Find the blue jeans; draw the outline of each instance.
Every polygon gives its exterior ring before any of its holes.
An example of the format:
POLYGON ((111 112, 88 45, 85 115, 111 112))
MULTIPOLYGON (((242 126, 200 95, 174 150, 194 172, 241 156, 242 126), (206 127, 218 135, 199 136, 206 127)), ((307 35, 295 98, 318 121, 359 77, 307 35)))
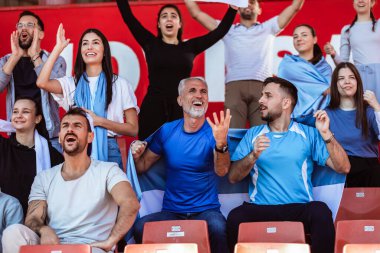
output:
POLYGON ((119 166, 119 168, 123 170, 123 166, 121 154, 116 138, 107 138, 108 140, 108 161, 117 163, 119 166))
POLYGON ((203 212, 197 213, 176 213, 165 211, 160 212, 147 215, 136 221, 134 228, 134 238, 137 243, 142 243, 143 230, 145 222, 159 221, 172 220, 204 220, 208 223, 208 227, 211 251, 213 253, 229 253, 226 234, 226 221, 224 217, 218 209, 211 209, 203 212))

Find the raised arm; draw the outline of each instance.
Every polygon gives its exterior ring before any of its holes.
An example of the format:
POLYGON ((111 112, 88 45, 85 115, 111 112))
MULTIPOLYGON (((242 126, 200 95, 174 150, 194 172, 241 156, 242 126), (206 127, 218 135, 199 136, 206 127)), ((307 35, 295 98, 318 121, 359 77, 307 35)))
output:
POLYGON ((185 4, 191 16, 203 26, 208 30, 211 31, 217 28, 218 24, 216 20, 212 17, 207 14, 200 9, 197 3, 192 0, 184 0, 185 4))
POLYGON ((217 28, 207 34, 203 36, 192 39, 188 42, 193 44, 194 54, 198 54, 202 52, 213 45, 226 35, 225 34, 229 31, 229 30, 234 20, 236 13, 236 9, 229 7, 226 13, 221 22, 217 27, 217 28))
POLYGON ((136 18, 133 14, 129 4, 129 0, 117 0, 117 5, 120 13, 125 23, 129 28, 131 32, 137 41, 143 49, 147 41, 154 39, 154 35, 142 26, 141 24, 136 18))
POLYGON ((207 121, 211 127, 215 141, 215 148, 223 152, 218 152, 214 151, 214 159, 215 173, 219 176, 225 176, 229 171, 231 162, 230 161, 230 154, 227 149, 224 153, 223 148, 228 147, 227 136, 231 117, 229 108, 227 109, 225 117, 223 111, 220 112, 220 121, 218 118, 216 112, 213 113, 214 123, 207 116, 207 121))
POLYGON ((140 205, 132 188, 130 183, 124 181, 118 183, 112 188, 111 193, 112 198, 116 202, 119 207, 119 209, 115 225, 114 225, 110 234, 107 240, 99 242, 92 243, 91 246, 103 249, 107 252, 111 251, 113 246, 117 244, 118 240, 119 242, 129 230, 132 226, 136 218, 137 213, 140 207, 140 205))
POLYGON ((149 169, 155 162, 159 160, 160 156, 151 151, 149 148, 146 148, 147 144, 147 142, 143 141, 134 141, 131 145, 131 149, 137 172, 141 174, 149 170, 149 169))
POLYGON ((56 40, 56 44, 53 50, 49 56, 42 69, 36 83, 38 87, 45 90, 45 91, 57 94, 63 94, 62 88, 58 80, 50 79, 51 74, 54 66, 59 56, 64 49, 69 43, 70 39, 65 39, 65 31, 62 24, 60 24, 57 33, 56 40))
POLYGON ((292 4, 285 8, 279 16, 278 18, 278 22, 280 29, 282 29, 286 27, 302 7, 304 2, 304 0, 293 0, 292 4))
POLYGON ((39 235, 41 239, 41 244, 60 244, 60 241, 54 230, 50 227, 46 225, 47 211, 47 202, 44 200, 34 200, 29 203, 27 214, 25 220, 25 225, 35 232, 35 233, 39 235))
POLYGON ((337 141, 334 137, 332 132, 329 130, 330 122, 329 118, 326 112, 322 110, 320 110, 315 113, 316 123, 316 127, 324 140, 326 144, 329 155, 326 165, 334 170, 339 173, 343 173, 347 174, 350 170, 350 163, 348 157, 346 153, 342 147, 337 141))
POLYGON ((249 153, 243 159, 236 161, 232 163, 231 168, 229 175, 229 181, 232 183, 236 183, 241 181, 242 180, 249 174, 262 152, 270 146, 270 141, 268 137, 264 134, 257 137, 253 145, 254 145, 253 150, 249 153))

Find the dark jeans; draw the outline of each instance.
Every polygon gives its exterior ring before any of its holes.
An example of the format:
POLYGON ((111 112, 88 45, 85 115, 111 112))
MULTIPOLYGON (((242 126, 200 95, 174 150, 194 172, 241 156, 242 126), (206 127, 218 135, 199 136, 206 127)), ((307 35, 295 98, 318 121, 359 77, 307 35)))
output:
POLYGON ((204 220, 208 223, 208 228, 211 250, 212 253, 229 253, 228 249, 226 231, 226 221, 224 217, 218 209, 211 209, 203 212, 197 213, 182 214, 165 211, 160 212, 151 214, 143 217, 136 222, 134 228, 134 238, 137 243, 142 243, 143 230, 145 222, 157 221, 174 220, 204 220))
POLYGON ((229 214, 227 221, 228 240, 231 253, 237 241, 238 235, 239 224, 245 222, 276 221, 301 221, 304 225, 305 232, 311 234, 312 247, 311 252, 314 253, 333 253, 334 251, 335 230, 332 218, 332 213, 325 203, 317 201, 313 201, 308 203, 298 203, 282 205, 258 205, 250 203, 246 203, 232 210, 229 214))

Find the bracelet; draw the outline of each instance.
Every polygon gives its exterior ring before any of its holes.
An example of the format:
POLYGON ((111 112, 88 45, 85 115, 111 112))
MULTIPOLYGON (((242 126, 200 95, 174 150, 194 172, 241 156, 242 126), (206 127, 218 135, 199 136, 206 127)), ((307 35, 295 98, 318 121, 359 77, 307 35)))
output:
POLYGON ((40 58, 39 54, 35 59, 31 60, 33 63, 39 58, 40 58))
POLYGON ((333 140, 334 136, 334 133, 331 133, 331 136, 326 140, 323 141, 327 144, 329 143, 333 140))
POLYGON ((31 56, 31 60, 32 59, 36 56, 40 54, 38 51, 35 55, 31 56))

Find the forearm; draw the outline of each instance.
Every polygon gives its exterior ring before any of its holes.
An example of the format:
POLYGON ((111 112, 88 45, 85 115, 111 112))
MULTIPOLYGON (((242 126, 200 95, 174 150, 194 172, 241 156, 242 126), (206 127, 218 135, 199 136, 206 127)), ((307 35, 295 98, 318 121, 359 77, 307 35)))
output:
POLYGON ((240 160, 235 162, 232 162, 231 167, 231 169, 229 175, 229 180, 231 183, 235 183, 239 182, 245 178, 249 173, 253 167, 257 160, 252 150, 247 156, 240 160))
MULTIPOLYGON (((63 58, 62 57, 58 57, 58 58, 54 64, 53 68, 50 74, 50 79, 53 79, 60 78, 66 75, 66 64, 63 58)), ((35 71, 37 75, 38 76, 39 76, 44 66, 44 62, 41 62, 41 64, 35 67, 35 71)))
POLYGON ((3 65, 2 70, 4 73, 5 74, 9 76, 12 75, 14 69, 20 59, 21 58, 14 55, 12 55, 8 58, 7 62, 3 65))
POLYGON ((118 241, 122 239, 132 226, 136 218, 140 205, 137 200, 131 200, 130 203, 126 204, 120 206, 116 222, 114 226, 108 239, 108 240, 112 245, 116 245, 118 241))
POLYGON ((304 0, 293 0, 292 4, 285 9, 279 16, 278 22, 281 29, 285 28, 290 22, 293 18, 300 10, 301 9, 304 2, 304 0))
POLYGON ((345 173, 345 174, 349 173, 350 169, 350 163, 347 155, 345 151, 342 147, 334 137, 331 131, 327 131, 326 133, 321 134, 322 138, 329 141, 330 142, 326 143, 327 148, 334 170, 339 173, 345 173))
POLYGON ((48 91, 50 92, 49 88, 49 84, 50 76, 52 72, 54 65, 57 60, 59 56, 62 51, 60 48, 56 47, 54 47, 53 51, 52 51, 47 60, 43 65, 43 67, 39 75, 36 83, 38 87, 48 91))
POLYGON ((228 151, 224 153, 222 153, 214 151, 216 155, 215 164, 215 173, 219 176, 225 176, 229 171, 231 163, 230 158, 230 154, 228 151))
POLYGON ((135 124, 131 122, 121 123, 109 120, 105 118, 101 118, 100 117, 98 126, 105 128, 108 130, 112 131, 120 135, 133 136, 137 136, 138 131, 138 127, 137 122, 135 124))

